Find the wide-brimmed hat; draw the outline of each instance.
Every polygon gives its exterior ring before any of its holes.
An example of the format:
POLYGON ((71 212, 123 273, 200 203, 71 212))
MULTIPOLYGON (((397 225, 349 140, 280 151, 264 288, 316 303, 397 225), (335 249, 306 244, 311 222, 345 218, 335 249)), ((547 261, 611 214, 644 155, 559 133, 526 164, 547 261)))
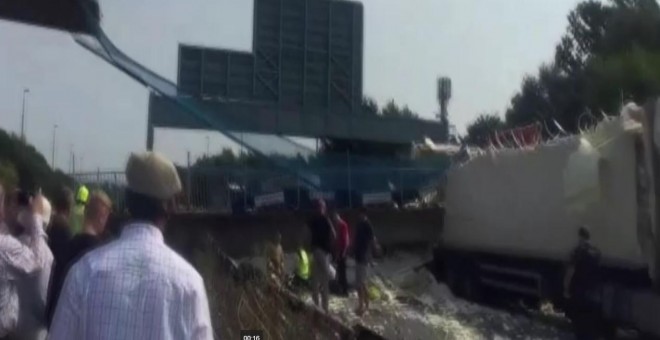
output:
POLYGON ((167 200, 172 198, 182 190, 181 182, 174 164, 167 158, 155 152, 132 153, 126 167, 126 176, 128 184, 128 189, 136 193, 162 200, 167 200))

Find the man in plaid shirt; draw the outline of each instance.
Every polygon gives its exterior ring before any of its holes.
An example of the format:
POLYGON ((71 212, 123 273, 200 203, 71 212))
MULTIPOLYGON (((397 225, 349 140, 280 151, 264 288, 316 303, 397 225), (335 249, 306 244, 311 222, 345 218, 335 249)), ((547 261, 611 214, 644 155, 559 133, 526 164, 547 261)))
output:
POLYGON ((4 204, 4 191, 2 185, 0 185, 0 228, 2 231, 0 233, 0 339, 10 336, 16 329, 18 323, 19 313, 19 303, 17 289, 17 283, 23 277, 33 273, 38 269, 36 258, 33 252, 14 237, 8 234, 8 228, 5 223, 4 204))
POLYGON ((57 306, 51 328, 50 339, 57 340, 84 339, 103 340, 115 339, 128 340, 160 340, 197 339, 204 340, 213 338, 207 297, 203 280, 197 271, 164 243, 162 231, 166 224, 168 213, 168 203, 182 188, 175 166, 168 160, 156 153, 132 154, 127 165, 126 174, 128 185, 126 196, 127 207, 134 221, 125 226, 119 239, 88 253, 72 267, 67 276, 57 306))
POLYGON ((18 323, 19 311, 19 303, 17 289, 17 283, 22 276, 26 276, 36 271, 38 267, 35 257, 32 251, 12 236, 4 234, 0 234, 0 339, 12 334, 16 329, 18 323))

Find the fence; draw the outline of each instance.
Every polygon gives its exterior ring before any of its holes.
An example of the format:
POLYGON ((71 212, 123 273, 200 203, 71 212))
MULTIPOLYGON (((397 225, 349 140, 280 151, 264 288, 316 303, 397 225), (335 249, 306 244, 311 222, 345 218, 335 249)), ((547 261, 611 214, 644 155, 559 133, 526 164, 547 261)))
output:
POLYGON ((99 171, 86 173, 79 173, 72 176, 78 185, 84 184, 91 190, 100 189, 107 193, 113 201, 113 206, 116 211, 123 211, 125 208, 125 196, 124 194, 127 182, 124 172, 120 171, 99 171))
MULTIPOLYGON (((292 209, 296 210, 309 208, 313 199, 322 197, 337 208, 352 208, 369 204, 396 204, 400 206, 420 199, 436 192, 444 176, 444 169, 435 167, 370 167, 366 166, 351 168, 330 167, 311 170, 307 169, 307 176, 318 185, 314 188, 294 174, 287 174, 278 169, 253 168, 237 166, 203 167, 178 168, 184 189, 178 200, 179 206, 195 211, 238 212, 257 208, 264 209, 292 209)), ((116 208, 121 211, 125 208, 124 193, 127 182, 123 172, 115 171, 98 171, 91 173, 80 173, 73 176, 77 183, 86 185, 91 189, 102 189, 112 198, 116 208)))

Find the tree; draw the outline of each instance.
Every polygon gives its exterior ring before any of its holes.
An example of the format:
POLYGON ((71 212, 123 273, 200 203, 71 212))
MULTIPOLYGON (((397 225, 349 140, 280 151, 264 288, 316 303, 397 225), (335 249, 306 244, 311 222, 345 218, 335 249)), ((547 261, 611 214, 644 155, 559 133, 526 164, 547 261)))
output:
POLYGON ((392 100, 391 100, 387 102, 387 103, 382 109, 380 114, 384 117, 397 117, 399 114, 399 109, 396 103, 392 100))
POLYGON ((418 116, 417 114, 410 110, 408 106, 406 105, 401 109, 400 114, 401 117, 410 118, 417 118, 418 116))
POLYGON ((27 190, 34 191, 40 188, 49 196, 63 185, 69 186, 73 186, 73 180, 62 172, 58 171, 53 171, 41 153, 38 152, 32 145, 24 143, 20 138, 1 129, 0 130, 0 180, 7 186, 15 186, 27 190))
POLYGON ((212 166, 235 165, 238 163, 238 160, 232 149, 228 148, 223 148, 220 154, 214 155, 206 155, 199 159, 195 162, 194 166, 212 166))
POLYGON ((375 116, 379 114, 379 108, 377 102, 372 98, 365 96, 362 101, 362 112, 363 114, 375 116))
POLYGON ((482 147, 488 146, 491 137, 495 132, 507 128, 504 122, 497 113, 492 113, 490 114, 481 114, 472 122, 467 127, 467 133, 466 142, 471 145, 482 147))
POLYGON ((407 105, 401 108, 395 103, 393 99, 390 99, 387 103, 381 110, 381 114, 383 117, 396 118, 418 118, 418 115, 409 109, 407 105))
POLYGON ((605 30, 610 14, 610 9, 599 1, 590 0, 577 5, 576 9, 569 13, 568 18, 569 25, 566 33, 556 48, 554 62, 557 68, 564 74, 573 74, 582 70, 589 57, 593 52, 601 50, 604 38, 605 30))
POLYGON ((17 172, 13 164, 9 162, 5 161, 0 161, 0 182, 4 187, 5 191, 9 191, 12 189, 17 187, 19 182, 19 177, 17 172))
POLYGON ((390 99, 384 107, 380 109, 376 101, 372 97, 364 96, 361 105, 361 110, 363 114, 374 116, 376 115, 380 115, 384 117, 395 118, 419 118, 418 114, 414 112, 406 105, 402 107, 398 106, 393 99, 390 99))
POLYGON ((237 156, 231 148, 223 148, 220 154, 209 156, 204 156, 196 161, 193 167, 216 166, 257 166, 267 166, 269 163, 264 158, 252 153, 243 153, 237 156))
POLYGON ((589 0, 578 4, 568 16, 569 25, 565 34, 557 45, 552 62, 541 66, 536 76, 527 76, 523 80, 520 92, 513 97, 506 113, 506 123, 513 126, 539 121, 552 128, 551 120, 557 120, 568 132, 577 132, 580 119, 586 112, 618 112, 622 97, 644 100, 649 96, 660 93, 656 69, 660 52, 660 8, 655 0, 611 0, 607 2, 589 0))
POLYGON ((589 78, 587 98, 590 107, 600 107, 607 112, 615 112, 623 101, 630 100, 642 102, 654 95, 660 94, 660 53, 655 53, 636 47, 632 52, 597 58, 591 64, 589 70, 589 78))

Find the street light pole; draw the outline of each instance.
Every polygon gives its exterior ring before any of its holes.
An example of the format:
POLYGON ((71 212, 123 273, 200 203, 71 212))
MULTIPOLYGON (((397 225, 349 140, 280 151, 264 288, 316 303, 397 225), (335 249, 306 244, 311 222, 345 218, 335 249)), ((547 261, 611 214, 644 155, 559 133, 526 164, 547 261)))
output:
POLYGON ((69 172, 72 176, 74 173, 74 165, 73 167, 74 161, 73 144, 70 144, 70 153, 69 168, 69 172))
POLYGON ((26 100, 26 96, 29 92, 29 88, 24 88, 23 91, 22 105, 21 124, 21 138, 24 143, 25 141, 25 110, 26 100))
POLYGON ((55 162, 56 142, 56 133, 58 126, 57 124, 54 124, 53 129, 53 134, 52 149, 51 162, 51 166, 54 171, 55 168, 55 162))

